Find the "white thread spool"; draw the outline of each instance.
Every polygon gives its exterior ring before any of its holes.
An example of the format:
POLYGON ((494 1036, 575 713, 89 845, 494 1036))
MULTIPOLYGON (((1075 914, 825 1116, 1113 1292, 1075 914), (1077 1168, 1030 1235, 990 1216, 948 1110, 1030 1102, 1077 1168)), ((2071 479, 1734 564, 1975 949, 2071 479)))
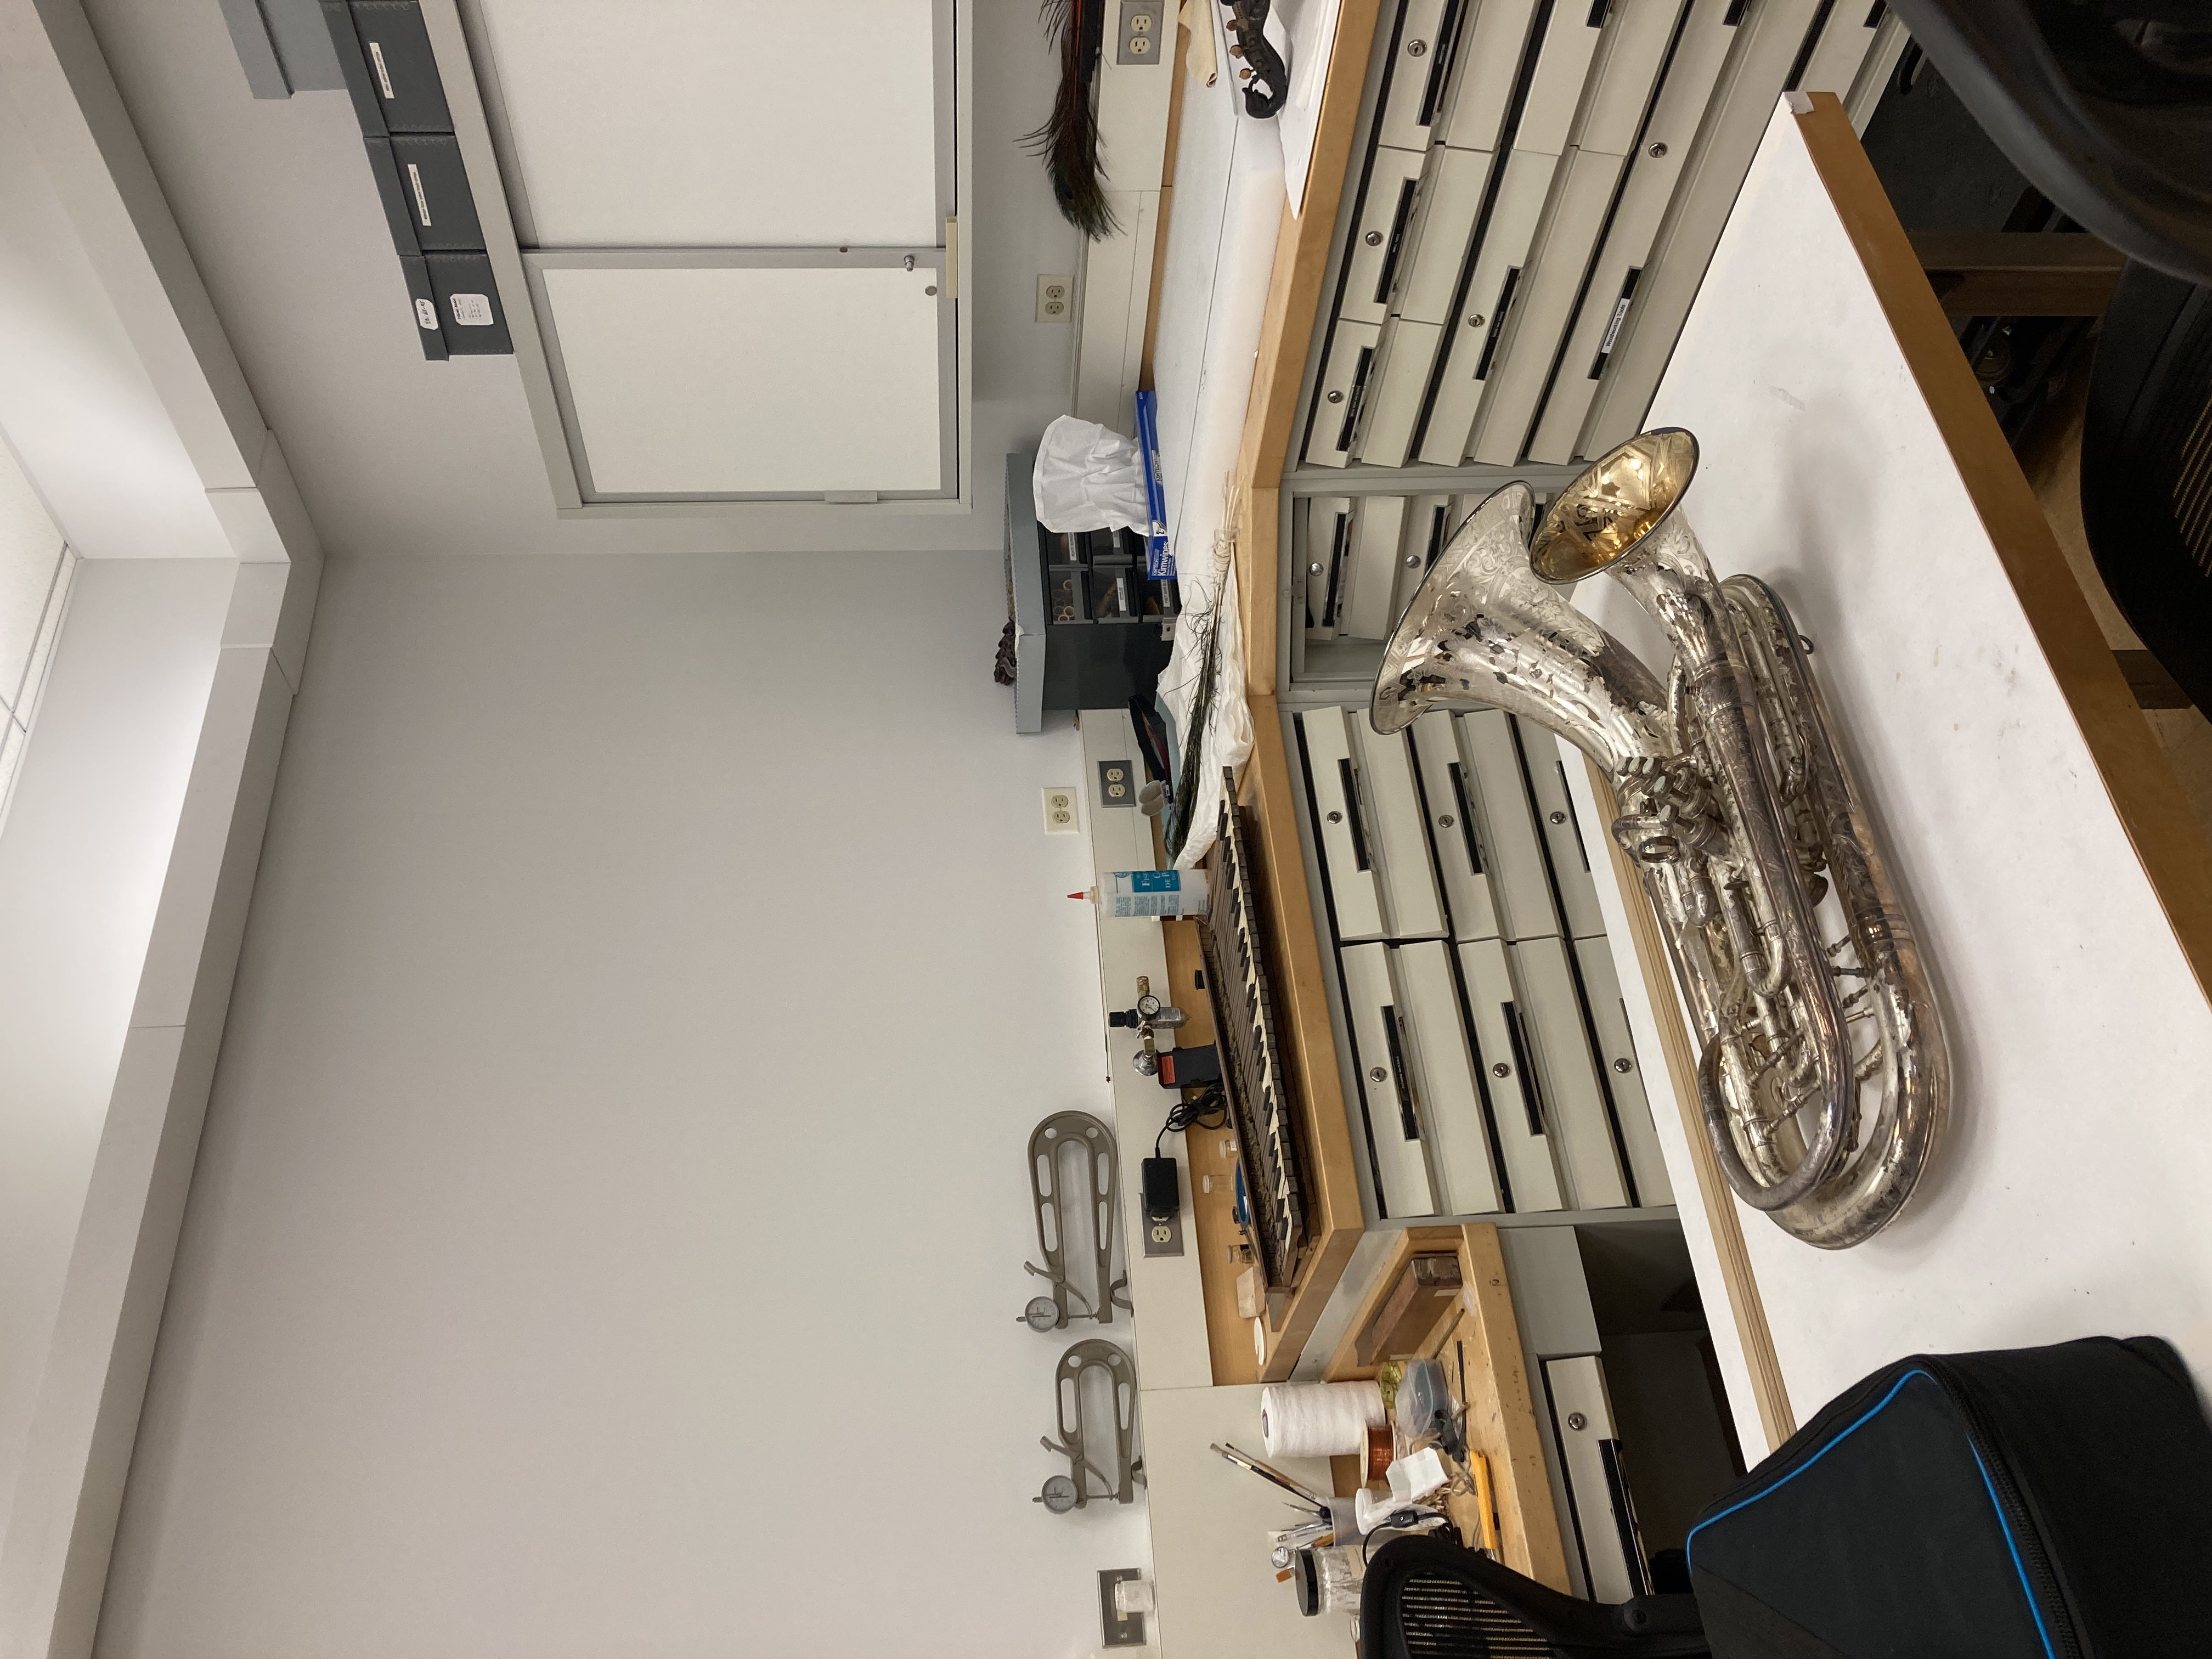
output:
POLYGON ((1347 1382, 1269 1386, 1262 1392, 1261 1409, 1262 1444, 1269 1459, 1364 1455, 1369 1428, 1387 1423, 1379 1385, 1372 1381, 1347 1382))

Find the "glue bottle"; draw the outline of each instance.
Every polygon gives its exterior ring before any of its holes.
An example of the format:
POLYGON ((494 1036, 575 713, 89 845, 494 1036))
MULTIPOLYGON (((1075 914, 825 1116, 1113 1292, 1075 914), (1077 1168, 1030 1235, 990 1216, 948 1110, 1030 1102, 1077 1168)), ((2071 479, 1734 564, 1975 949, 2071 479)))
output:
POLYGON ((1207 891, 1205 873, 1199 870, 1169 869, 1106 872, 1102 877, 1102 886, 1067 895, 1072 899, 1091 899, 1103 916, 1119 918, 1167 918, 1204 915, 1207 909, 1207 891))

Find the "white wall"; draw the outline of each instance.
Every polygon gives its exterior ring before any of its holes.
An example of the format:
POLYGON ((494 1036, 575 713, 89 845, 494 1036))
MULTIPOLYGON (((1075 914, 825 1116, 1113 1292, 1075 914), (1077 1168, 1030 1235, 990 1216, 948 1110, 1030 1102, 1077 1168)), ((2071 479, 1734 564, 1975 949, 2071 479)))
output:
MULTIPOLYGON (((233 551, 209 502, 204 480, 129 332, 33 137, 45 110, 19 107, 15 84, 0 73, 0 341, 6 343, 5 373, 0 373, 0 427, 58 526, 81 555, 89 558, 230 557, 233 551)), ((0 53, 0 70, 15 64, 0 53)))
POLYGON ((992 556, 334 561, 287 750, 99 1638, 111 1658, 424 1653, 1076 1656, 1098 1644, 1094 1569, 1145 1560, 1137 1509, 1051 1517, 1029 1501, 1049 1472, 1050 1369, 1065 1343, 1017 1325, 1032 1245, 1020 1148, 1039 1116, 1107 1102, 1087 911, 1063 897, 1085 872, 1083 840, 1042 834, 1039 787, 1078 781, 1073 732, 1019 739, 988 666, 1001 612, 992 556))
POLYGON ((79 566, 70 610, 0 845, 0 1516, 12 1500, 79 1218, 131 1018, 217 661, 235 568, 226 560, 97 560, 79 566))

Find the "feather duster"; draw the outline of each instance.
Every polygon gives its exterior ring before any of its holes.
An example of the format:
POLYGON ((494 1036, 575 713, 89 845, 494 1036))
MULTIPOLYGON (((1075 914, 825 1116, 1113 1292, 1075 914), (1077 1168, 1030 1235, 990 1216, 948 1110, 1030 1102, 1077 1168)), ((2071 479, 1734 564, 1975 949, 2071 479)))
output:
POLYGON ((1054 108, 1046 123, 1022 142, 1043 158, 1057 204, 1065 217, 1092 240, 1112 234, 1120 228, 1104 193, 1098 162, 1098 131, 1091 94, 1103 47, 1104 14, 1109 0, 1043 0, 1041 11, 1048 40, 1060 49, 1061 76, 1054 108))

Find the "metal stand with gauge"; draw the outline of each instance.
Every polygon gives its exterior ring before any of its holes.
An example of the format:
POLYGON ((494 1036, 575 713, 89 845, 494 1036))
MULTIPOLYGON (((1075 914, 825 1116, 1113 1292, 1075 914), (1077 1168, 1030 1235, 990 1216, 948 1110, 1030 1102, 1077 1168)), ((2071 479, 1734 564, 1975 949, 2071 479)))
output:
POLYGON ((1095 1338, 1076 1342, 1066 1350, 1055 1369, 1054 1389, 1060 1438, 1041 1437, 1041 1446, 1069 1459, 1070 1474, 1048 1477, 1036 1501, 1052 1513, 1063 1514, 1103 1499, 1125 1504, 1133 1501, 1134 1487, 1144 1480, 1142 1464, 1136 1450, 1136 1389, 1133 1364, 1126 1352, 1112 1341, 1095 1338), (1091 1380, 1103 1375, 1110 1404, 1112 1451, 1109 1461, 1102 1451, 1109 1425, 1086 1416, 1086 1396, 1095 1407, 1100 1393, 1091 1380))
POLYGON ((1127 1277, 1113 1275, 1112 1259, 1117 1206, 1116 1146, 1112 1129, 1091 1114, 1067 1110, 1045 1118, 1032 1131, 1028 1147, 1029 1171, 1042 1266, 1025 1261, 1027 1273, 1049 1281, 1053 1294, 1034 1297, 1027 1304, 1020 1320, 1039 1333, 1064 1328, 1073 1317, 1111 1324, 1115 1306, 1127 1310, 1127 1277), (1071 1243, 1088 1234, 1092 1271, 1087 1291, 1070 1283, 1071 1243), (1069 1183, 1071 1167, 1080 1174, 1078 1183, 1069 1183))

